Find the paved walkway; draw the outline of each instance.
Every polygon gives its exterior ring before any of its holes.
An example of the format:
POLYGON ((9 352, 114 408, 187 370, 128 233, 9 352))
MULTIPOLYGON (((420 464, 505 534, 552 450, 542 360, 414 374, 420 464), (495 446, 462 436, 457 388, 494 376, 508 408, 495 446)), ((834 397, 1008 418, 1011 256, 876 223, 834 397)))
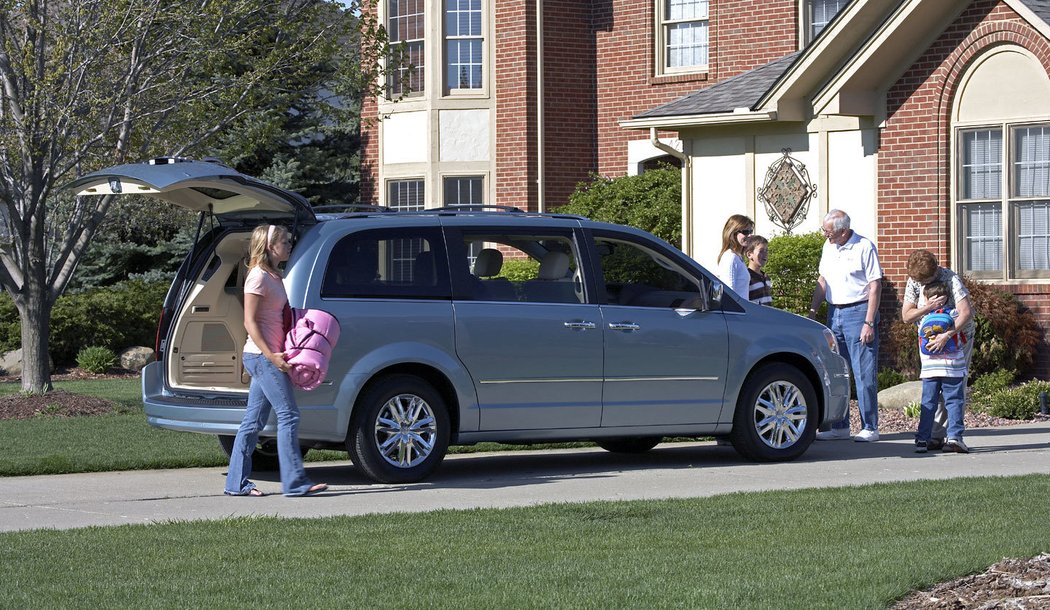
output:
POLYGON ((611 454, 599 449, 511 452, 449 456, 434 477, 423 483, 408 485, 369 484, 347 461, 308 465, 309 476, 332 485, 326 494, 304 498, 284 498, 274 474, 255 478, 260 488, 272 495, 260 498, 222 496, 225 467, 0 478, 0 531, 46 528, 66 529, 99 525, 137 524, 256 515, 311 517, 516 506, 582 501, 699 497, 733 492, 857 485, 868 483, 1037 473, 1050 474, 1050 421, 1009 427, 969 430, 966 437, 972 454, 913 453, 911 434, 886 435, 879 443, 866 444, 849 441, 818 442, 797 462, 761 465, 741 460, 732 448, 711 442, 664 444, 645 454, 630 456, 611 454))

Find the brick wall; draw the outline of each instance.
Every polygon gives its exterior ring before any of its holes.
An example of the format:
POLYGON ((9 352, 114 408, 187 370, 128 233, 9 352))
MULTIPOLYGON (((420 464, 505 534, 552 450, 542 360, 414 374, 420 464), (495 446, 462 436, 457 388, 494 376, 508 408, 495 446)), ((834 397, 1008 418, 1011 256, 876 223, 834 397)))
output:
POLYGON ((496 204, 535 208, 536 200, 536 159, 535 66, 535 0, 495 0, 495 61, 498 68, 495 78, 496 120, 495 148, 496 160, 496 204))
MULTIPOLYGON (((890 289, 883 299, 883 317, 897 318, 906 278, 906 258, 915 248, 922 247, 934 252, 943 266, 957 267, 950 258, 950 147, 951 109, 962 75, 973 59, 993 45, 1011 41, 1035 53, 1050 72, 1050 48, 1045 39, 1002 2, 985 0, 973 3, 903 75, 887 94, 888 121, 882 132, 878 157, 878 222, 880 257, 890 289)), ((1017 295, 1035 314, 1044 328, 1050 327, 1050 285, 1004 286, 1017 295)), ((1050 354, 1044 346, 1041 350, 1038 374, 1044 377, 1050 372, 1050 354)))

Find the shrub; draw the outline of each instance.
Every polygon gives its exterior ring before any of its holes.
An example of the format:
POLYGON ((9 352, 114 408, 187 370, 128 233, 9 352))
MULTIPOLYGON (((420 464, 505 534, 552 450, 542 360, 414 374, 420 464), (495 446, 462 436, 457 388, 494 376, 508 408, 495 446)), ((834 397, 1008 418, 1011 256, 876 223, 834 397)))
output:
POLYGON ((774 237, 769 240, 769 255, 767 264, 763 270, 772 279, 774 306, 804 316, 808 311, 819 274, 818 269, 824 238, 819 232, 799 235, 785 235, 774 237))
POLYGON ((77 364, 80 368, 92 373, 104 373, 114 366, 116 362, 116 356, 114 352, 107 348, 98 346, 84 347, 77 353, 76 360, 77 364))
POLYGON ((911 418, 918 418, 921 414, 921 403, 917 402, 911 402, 902 409, 906 417, 911 418))
POLYGON ((971 408, 982 413, 987 410, 987 398, 999 392, 1008 388, 1013 382, 1015 378, 1015 374, 1012 370, 1002 369, 1000 370, 986 373, 976 377, 970 387, 971 393, 971 408))
MULTIPOLYGON (((75 362, 79 350, 86 346, 102 346, 117 351, 132 345, 153 345, 158 315, 168 288, 168 283, 133 280, 102 288, 97 288, 60 297, 53 308, 50 323, 50 355, 56 364, 67 365, 75 362)), ((21 344, 20 325, 17 312, 9 297, 5 293, 0 300, 0 350, 18 349, 21 344)))
POLYGON ((664 166, 635 176, 625 176, 613 178, 594 176, 590 183, 579 183, 569 198, 569 203, 557 209, 559 213, 575 214, 599 221, 629 225, 645 230, 676 246, 681 247, 681 170, 670 166, 664 166))
POLYGON ((1001 390, 988 397, 986 401, 987 407, 986 412, 990 415, 1010 419, 1031 419, 1039 410, 1039 393, 1044 392, 1050 393, 1050 382, 1044 381, 1032 381, 1016 387, 1001 390))
POLYGON ((878 388, 880 391, 884 389, 896 386, 909 380, 905 375, 896 370, 890 369, 883 369, 878 372, 877 378, 878 384, 878 388))
POLYGON ((886 329, 880 339, 880 350, 885 354, 891 354, 895 370, 912 379, 917 378, 920 371, 920 360, 918 351, 917 328, 915 324, 909 324, 898 318, 883 327, 886 329))
POLYGON ((1037 349, 1042 336, 1042 331, 1033 314, 1011 294, 997 287, 977 282, 965 276, 963 281, 970 293, 970 301, 975 311, 976 333, 970 370, 971 377, 1003 369, 1014 370, 1020 377, 1025 377, 1034 363, 1037 349))
POLYGON ((538 276, 539 262, 532 259, 509 259, 504 261, 499 277, 504 277, 513 282, 523 282, 531 279, 535 279, 538 276))

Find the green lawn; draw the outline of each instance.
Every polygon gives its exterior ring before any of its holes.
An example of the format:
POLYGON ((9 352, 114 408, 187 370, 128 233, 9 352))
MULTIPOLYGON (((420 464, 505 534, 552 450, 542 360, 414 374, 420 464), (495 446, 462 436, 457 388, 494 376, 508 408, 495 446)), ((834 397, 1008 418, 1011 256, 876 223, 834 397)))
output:
MULTIPOLYGON (((911 590, 981 570, 1004 557, 1028 557, 1050 549, 1046 499, 1050 497, 1050 476, 1033 476, 887 484, 850 488, 738 494, 702 499, 587 504, 301 520, 265 518, 0 534, 0 607, 281 607, 289 605, 338 608, 882 608, 911 590)), ((319 497, 310 502, 354 501, 319 497)))

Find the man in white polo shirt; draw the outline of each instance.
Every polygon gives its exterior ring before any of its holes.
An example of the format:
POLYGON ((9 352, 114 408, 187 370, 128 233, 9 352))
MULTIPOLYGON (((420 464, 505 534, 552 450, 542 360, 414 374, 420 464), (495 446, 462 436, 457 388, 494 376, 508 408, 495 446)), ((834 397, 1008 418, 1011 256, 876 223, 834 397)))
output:
MULTIPOLYGON (((821 303, 826 299, 828 303, 828 325, 837 339, 840 353, 850 361, 857 396, 862 428, 853 439, 860 442, 878 441, 877 369, 878 365, 878 316, 883 276, 876 248, 872 242, 850 229, 850 217, 842 210, 832 210, 823 218, 822 231, 827 239, 823 246, 817 286, 814 291, 808 317, 814 318, 821 303)), ((848 411, 845 419, 833 425, 830 430, 817 433, 817 440, 844 440, 850 438, 849 415, 848 411)))

